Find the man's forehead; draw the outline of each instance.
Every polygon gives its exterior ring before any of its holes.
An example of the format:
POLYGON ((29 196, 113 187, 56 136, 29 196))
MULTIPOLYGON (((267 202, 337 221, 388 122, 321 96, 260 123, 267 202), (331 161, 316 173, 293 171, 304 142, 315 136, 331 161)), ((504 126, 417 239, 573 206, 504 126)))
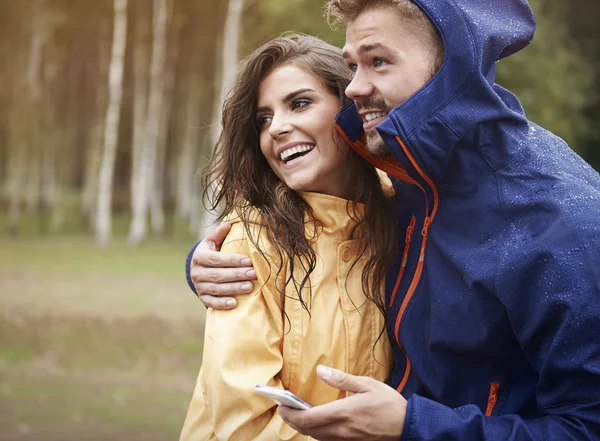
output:
POLYGON ((397 17, 393 9, 387 6, 375 7, 368 9, 363 12, 353 20, 348 22, 346 28, 346 42, 343 48, 343 52, 345 57, 349 55, 361 55, 372 50, 383 49, 390 49, 393 44, 390 40, 391 36, 389 31, 399 26, 397 17))
POLYGON ((375 38, 368 37, 353 44, 352 42, 347 41, 343 48, 343 57, 348 58, 354 56, 360 56, 370 53, 368 52, 381 51, 386 52, 392 50, 386 43, 379 39, 375 38))

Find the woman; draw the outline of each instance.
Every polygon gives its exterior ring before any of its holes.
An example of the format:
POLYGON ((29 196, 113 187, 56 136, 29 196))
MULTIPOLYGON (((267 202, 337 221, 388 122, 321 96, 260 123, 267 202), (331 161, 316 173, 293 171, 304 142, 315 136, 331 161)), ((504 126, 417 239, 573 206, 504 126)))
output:
POLYGON ((386 336, 381 288, 387 267, 396 254, 393 209, 373 167, 358 157, 334 130, 334 116, 346 102, 344 91, 351 78, 339 49, 313 37, 295 36, 273 39, 254 52, 246 62, 236 86, 223 111, 223 134, 203 176, 204 189, 215 189, 209 196, 212 210, 219 206, 233 226, 221 250, 250 255, 258 278, 253 295, 241 297, 234 311, 207 311, 203 363, 180 440, 307 440, 281 421, 274 402, 254 392, 254 385, 263 384, 289 390, 314 406, 346 396, 320 381, 314 369, 320 364, 385 381, 391 367, 386 336))

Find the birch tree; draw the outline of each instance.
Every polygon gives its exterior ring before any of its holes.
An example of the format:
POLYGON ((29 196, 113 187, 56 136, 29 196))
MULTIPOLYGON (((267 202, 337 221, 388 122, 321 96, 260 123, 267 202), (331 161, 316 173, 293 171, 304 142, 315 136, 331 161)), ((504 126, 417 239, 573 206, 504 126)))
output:
POLYGON ((111 217, 112 187, 118 138, 122 97, 124 62, 127 38, 127 0, 114 0, 114 19, 113 40, 108 82, 109 98, 106 114, 102 160, 99 174, 96 216, 96 239, 98 243, 104 245, 109 242, 111 235, 111 217))
MULTIPOLYGON (((37 111, 41 101, 43 88, 42 81, 42 68, 44 44, 48 36, 44 10, 45 0, 35 0, 32 4, 30 19, 30 31, 27 51, 23 51, 27 58, 25 76, 21 72, 16 75, 14 93, 12 100, 14 107, 10 115, 11 126, 10 141, 9 175, 8 179, 9 207, 8 227, 12 234, 16 232, 21 210, 22 203, 26 202, 28 210, 33 213, 38 205, 40 194, 41 156, 37 144, 39 140, 40 119, 37 111)), ((18 67, 23 55, 19 53, 15 63, 18 67)))
POLYGON ((137 193, 131 197, 138 199, 140 204, 136 204, 133 212, 128 241, 131 244, 137 244, 144 239, 147 229, 147 216, 151 194, 151 182, 153 181, 160 130, 161 114, 164 86, 164 74, 166 50, 166 32, 168 11, 167 6, 167 0, 154 0, 153 33, 153 39, 152 54, 150 66, 150 80, 147 115, 145 129, 143 151, 140 158, 137 193))
MULTIPOLYGON (((165 228, 164 198, 167 182, 165 178, 168 146, 169 125, 174 97, 176 74, 176 68, 179 51, 178 33, 176 31, 169 44, 169 54, 164 72, 163 91, 163 98, 161 111, 157 150, 154 167, 153 166, 154 174, 149 183, 153 197, 149 199, 152 230, 155 234, 163 235, 165 228)), ((169 23, 172 19, 173 7, 173 2, 171 2, 168 17, 169 23)))
MULTIPOLYGON (((210 134, 210 148, 213 149, 220 136, 222 130, 221 117, 224 102, 228 92, 234 87, 237 74, 238 55, 242 13, 244 5, 244 0, 229 0, 227 13, 222 38, 221 63, 221 78, 217 93, 214 98, 213 115, 213 123, 210 134)), ((215 218, 214 214, 206 212, 204 217, 203 224, 200 229, 199 236, 204 237, 214 222, 215 218)))
POLYGON ((148 35, 146 31, 147 25, 144 14, 140 11, 137 15, 135 27, 135 39, 133 53, 134 84, 133 91, 133 132, 131 166, 130 194, 132 219, 129 241, 132 241, 133 230, 135 225, 137 235, 143 234, 143 230, 145 226, 145 201, 140 197, 146 176, 142 169, 143 164, 144 146, 146 139, 146 125, 148 113, 148 49, 146 44, 148 35))
MULTIPOLYGON (((101 24, 98 34, 98 64, 97 66, 99 83, 96 90, 95 97, 94 109, 90 126, 91 130, 86 151, 85 164, 84 180, 82 200, 82 213, 91 223, 95 223, 96 219, 95 211, 97 207, 98 184, 99 173, 104 136, 104 131, 106 119, 106 111, 108 99, 108 73, 110 62, 110 47, 109 43, 110 33, 110 22, 101 24)), ((95 231, 95 224, 93 228, 95 231)))

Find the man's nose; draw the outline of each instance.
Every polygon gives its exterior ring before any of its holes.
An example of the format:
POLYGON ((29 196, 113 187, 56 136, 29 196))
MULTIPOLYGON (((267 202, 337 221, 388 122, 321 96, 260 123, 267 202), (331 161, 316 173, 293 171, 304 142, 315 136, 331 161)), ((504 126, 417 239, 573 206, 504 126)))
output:
POLYGON ((368 78, 364 73, 363 75, 359 69, 355 74, 352 80, 345 90, 346 95, 353 100, 357 100, 362 98, 369 97, 373 94, 374 90, 372 83, 371 83, 368 78))

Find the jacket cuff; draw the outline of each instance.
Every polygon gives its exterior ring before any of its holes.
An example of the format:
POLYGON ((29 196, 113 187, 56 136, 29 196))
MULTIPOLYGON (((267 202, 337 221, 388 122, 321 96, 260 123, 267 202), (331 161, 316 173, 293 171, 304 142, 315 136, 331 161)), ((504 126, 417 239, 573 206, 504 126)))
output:
POLYGON ((201 241, 199 241, 192 247, 186 259, 186 269, 185 267, 186 274, 186 278, 188 285, 193 292, 198 296, 198 293, 197 293, 193 282, 191 278, 190 270, 191 266, 191 261, 195 250, 198 245, 199 245, 201 241))
POLYGON ((407 441, 410 439, 409 436, 410 427, 412 412, 412 405, 413 401, 411 396, 407 402, 407 405, 405 417, 404 424, 401 437, 400 437, 399 441, 407 441))

